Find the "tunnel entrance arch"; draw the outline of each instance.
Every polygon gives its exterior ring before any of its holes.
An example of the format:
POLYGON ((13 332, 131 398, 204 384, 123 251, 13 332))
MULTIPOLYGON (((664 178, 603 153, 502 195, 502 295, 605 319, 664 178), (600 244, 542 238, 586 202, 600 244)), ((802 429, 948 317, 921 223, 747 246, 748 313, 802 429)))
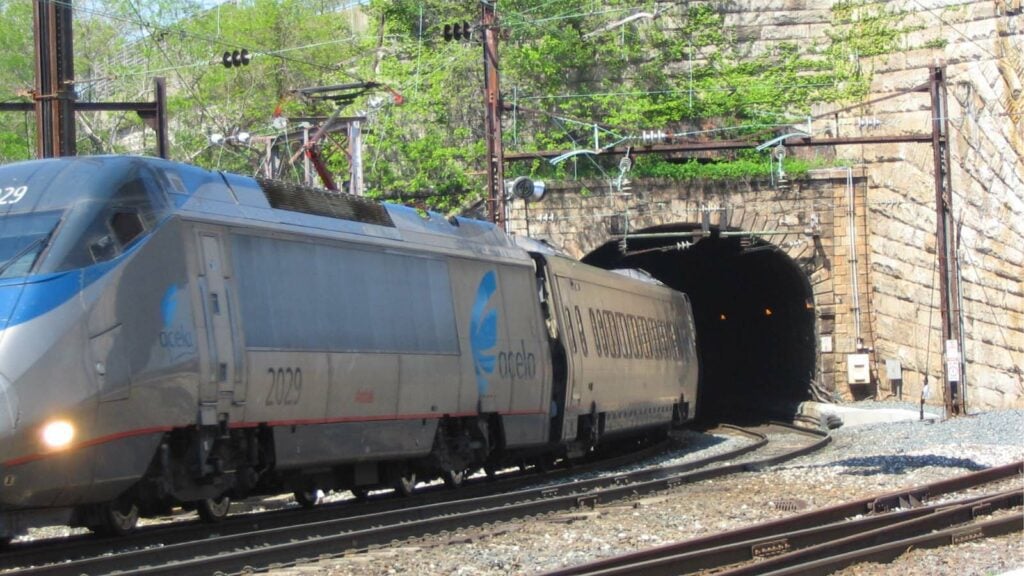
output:
POLYGON ((698 401, 698 414, 705 420, 732 420, 776 414, 791 415, 797 403, 812 399, 817 372, 817 344, 813 289, 806 272, 782 249, 762 239, 736 230, 723 230, 712 227, 705 236, 697 224, 669 224, 637 231, 630 237, 623 253, 621 241, 608 241, 583 258, 584 262, 604 268, 641 268, 665 284, 688 294, 693 306, 701 366, 701 395, 698 401))

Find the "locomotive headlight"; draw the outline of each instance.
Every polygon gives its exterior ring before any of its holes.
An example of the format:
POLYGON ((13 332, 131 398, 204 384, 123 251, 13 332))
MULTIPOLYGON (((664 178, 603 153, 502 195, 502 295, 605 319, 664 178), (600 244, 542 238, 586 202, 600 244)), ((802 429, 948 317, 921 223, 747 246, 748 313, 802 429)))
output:
POLYGON ((41 435, 43 442, 47 448, 56 450, 65 448, 70 445, 74 438, 75 434, 75 428, 71 422, 64 420, 56 420, 48 423, 43 427, 41 435))

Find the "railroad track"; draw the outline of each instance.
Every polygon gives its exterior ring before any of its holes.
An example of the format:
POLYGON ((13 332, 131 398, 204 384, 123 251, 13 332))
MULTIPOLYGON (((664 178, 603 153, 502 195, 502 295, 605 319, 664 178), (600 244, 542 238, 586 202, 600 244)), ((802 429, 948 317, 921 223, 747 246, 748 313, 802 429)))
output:
MULTIPOLYGON (((147 531, 127 541, 114 541, 120 550, 111 552, 110 542, 89 538, 55 547, 32 548, 0 555, 0 567, 34 566, 5 572, 25 576, 130 572, 134 574, 231 573, 267 570, 390 543, 468 527, 596 505, 673 488, 680 485, 755 469, 799 456, 828 444, 830 438, 824 433, 777 424, 752 430, 726 426, 726 431, 751 437, 755 442, 718 456, 676 465, 647 468, 599 477, 529 488, 519 487, 520 482, 535 484, 550 477, 534 476, 499 485, 489 484, 441 494, 434 502, 427 498, 395 499, 380 503, 385 509, 366 503, 356 506, 336 506, 268 515, 232 518, 231 522, 212 528, 190 524, 147 531), (779 449, 768 441, 768 435, 785 439, 779 449), (759 458, 728 463, 756 451, 759 458), (803 442, 793 442, 794 437, 803 438, 803 442)), ((570 471, 574 476, 584 469, 578 467, 570 471)), ((606 460, 599 465, 610 467, 606 460)))
POLYGON ((543 481, 553 481, 582 472, 630 465, 669 451, 673 443, 668 440, 647 446, 639 445, 629 454, 586 461, 569 468, 553 469, 541 475, 525 469, 520 474, 504 473, 493 479, 481 478, 468 479, 459 491, 450 491, 440 484, 419 489, 409 498, 392 498, 390 493, 374 494, 363 501, 351 500, 329 503, 309 509, 282 506, 275 509, 272 504, 261 512, 234 513, 218 524, 207 524, 194 519, 175 519, 142 527, 128 536, 105 538, 90 534, 51 538, 13 544, 0 553, 0 572, 22 567, 69 562, 89 557, 236 534, 289 526, 305 522, 314 522, 360 516, 418 505, 442 503, 451 500, 485 495, 496 490, 516 491, 543 481))
POLYGON ((1011 464, 876 497, 858 500, 803 514, 727 532, 609 558, 591 563, 548 572, 543 576, 668 576, 714 570, 716 576, 774 575, 824 575, 859 562, 889 562, 911 548, 931 548, 1024 530, 1024 518, 1019 510, 984 521, 980 518, 1001 511, 1020 508, 1024 502, 1024 490, 1019 488, 932 505, 923 505, 927 499, 938 495, 955 493, 1024 474, 1024 461, 1011 464))

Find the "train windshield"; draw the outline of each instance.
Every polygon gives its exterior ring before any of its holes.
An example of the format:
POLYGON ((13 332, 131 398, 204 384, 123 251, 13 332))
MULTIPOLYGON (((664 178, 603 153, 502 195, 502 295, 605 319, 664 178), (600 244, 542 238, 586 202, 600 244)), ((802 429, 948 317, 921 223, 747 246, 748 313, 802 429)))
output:
POLYGON ((27 275, 33 267, 46 246, 60 220, 61 212, 41 212, 35 213, 8 215, 0 217, 0 278, 23 276, 27 275))
POLYGON ((123 253, 154 229, 160 216, 170 210, 163 183, 166 177, 158 167, 151 166, 152 160, 130 157, 82 157, 78 158, 31 161, 0 167, 0 277, 24 276, 33 273, 49 273, 85 267, 112 259, 123 253))

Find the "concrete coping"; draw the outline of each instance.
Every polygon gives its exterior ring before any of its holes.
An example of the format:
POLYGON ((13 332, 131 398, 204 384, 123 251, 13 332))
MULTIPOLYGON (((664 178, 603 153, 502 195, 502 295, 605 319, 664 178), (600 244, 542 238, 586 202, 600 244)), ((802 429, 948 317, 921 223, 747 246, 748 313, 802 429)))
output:
MULTIPOLYGON (((872 409, 850 406, 817 402, 802 402, 798 409, 798 414, 811 417, 824 422, 830 415, 840 418, 844 426, 851 427, 862 425, 888 422, 911 421, 921 420, 920 411, 900 408, 882 408, 872 409)), ((941 416, 932 412, 933 407, 926 407, 923 420, 932 421, 938 420, 941 416)))

